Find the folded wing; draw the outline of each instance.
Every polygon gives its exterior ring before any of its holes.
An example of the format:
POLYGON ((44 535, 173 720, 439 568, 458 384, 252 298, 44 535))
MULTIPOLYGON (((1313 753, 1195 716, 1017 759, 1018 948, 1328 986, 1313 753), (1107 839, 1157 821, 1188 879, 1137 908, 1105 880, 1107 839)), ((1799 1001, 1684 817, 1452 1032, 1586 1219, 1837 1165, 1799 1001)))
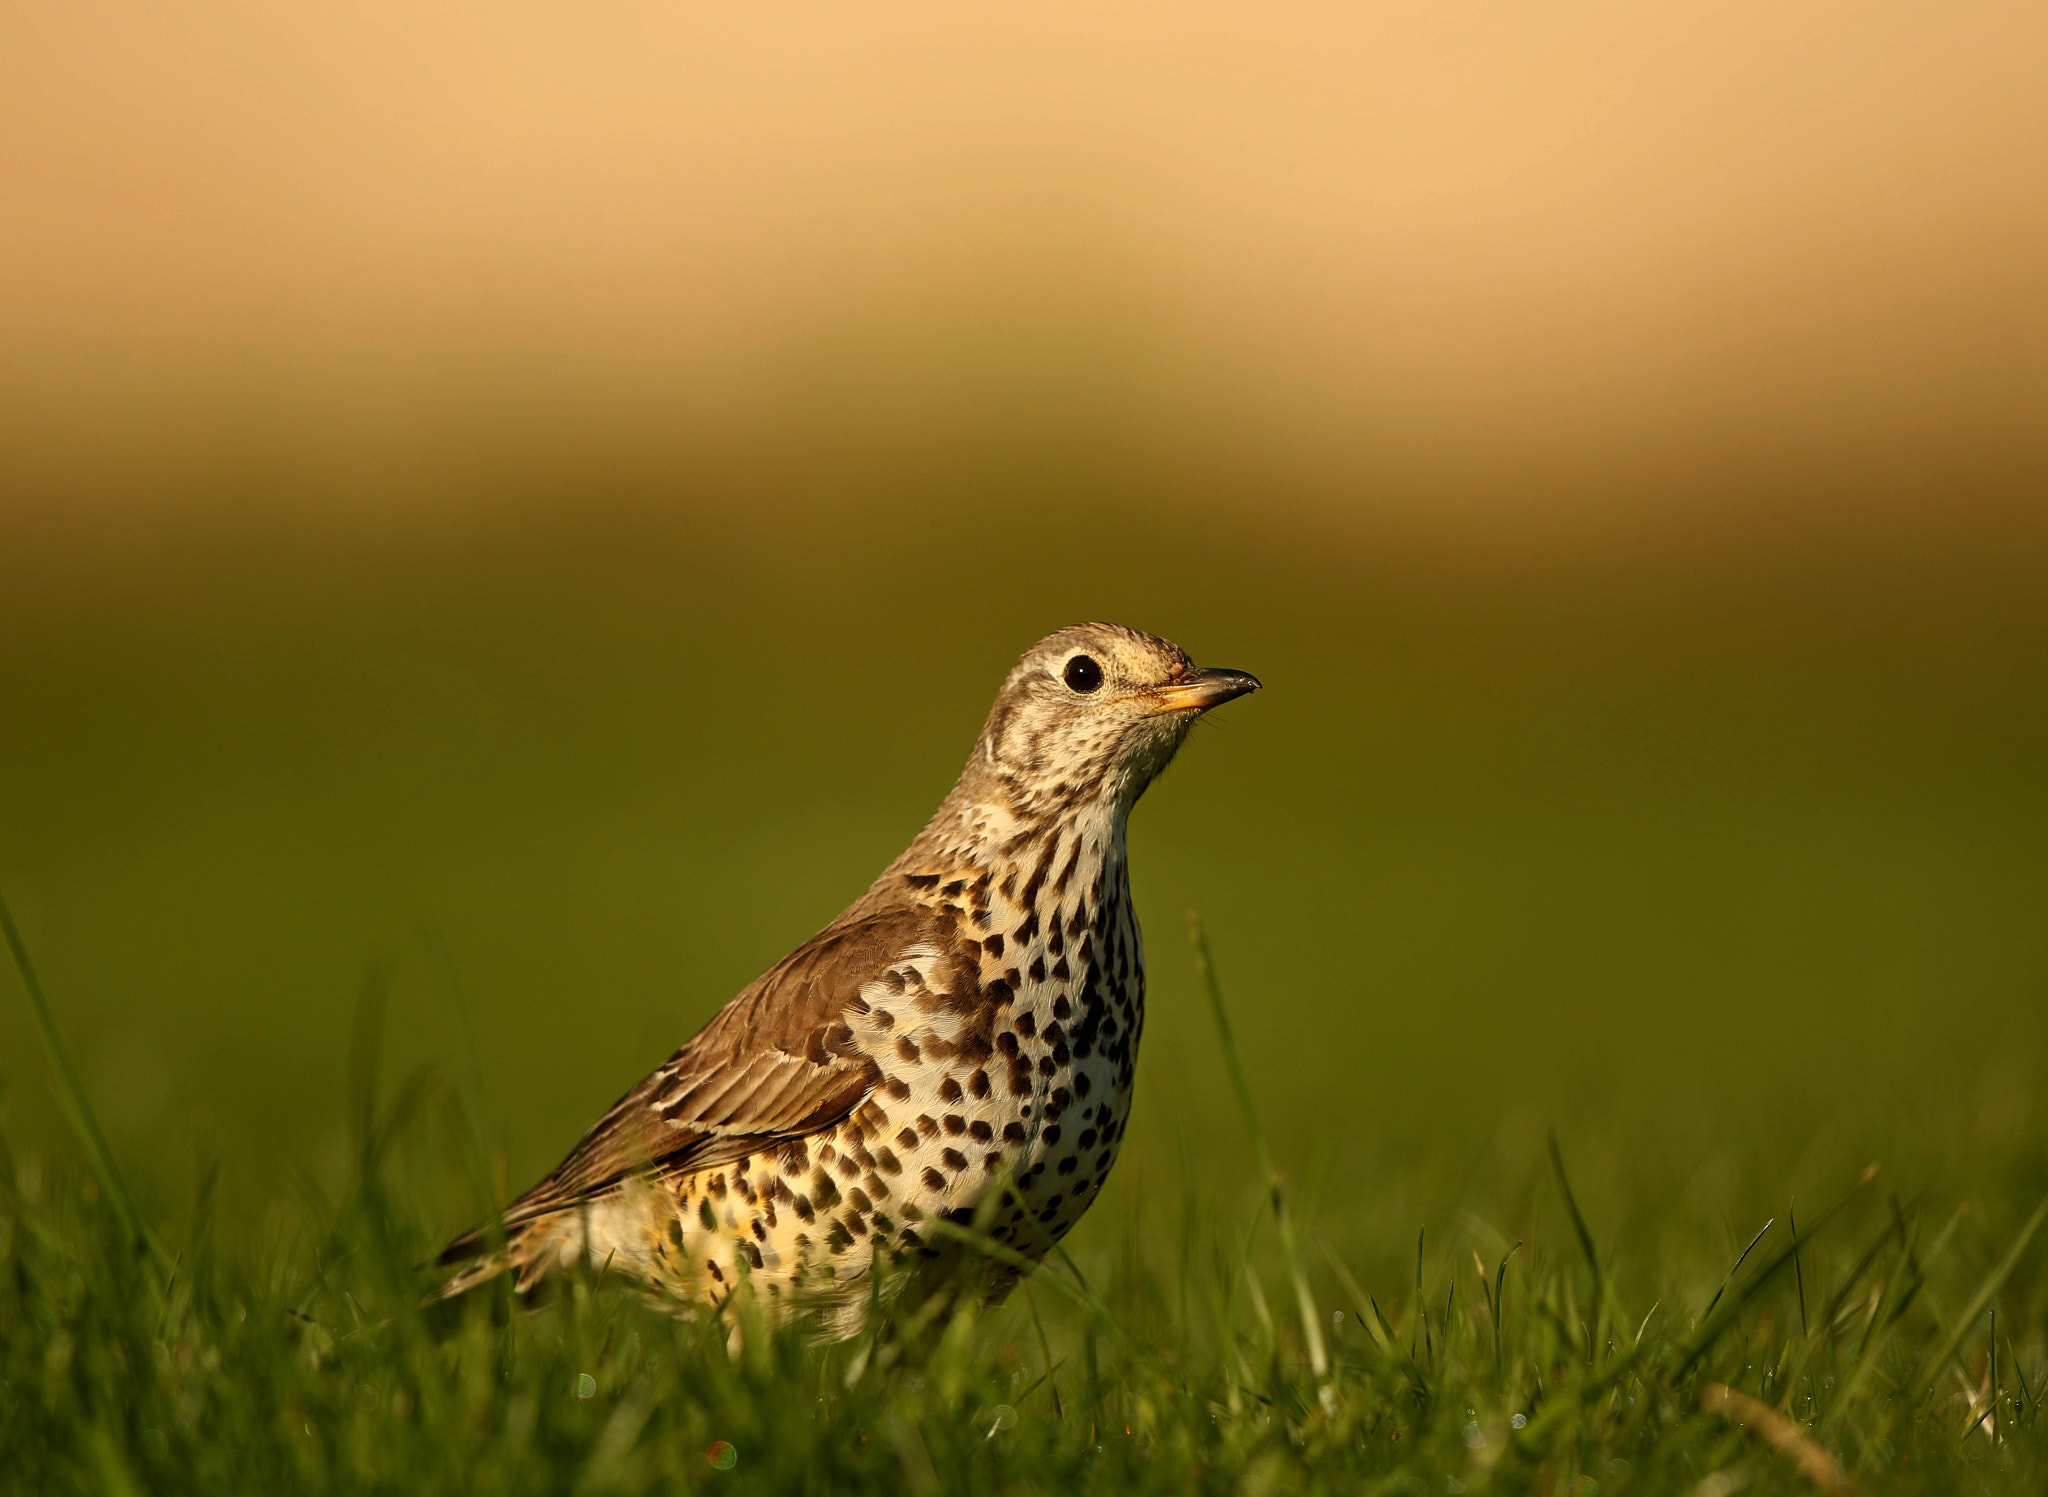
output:
MULTIPOLYGON (((931 916, 918 908, 850 913, 807 942, 736 997, 710 1024, 615 1105, 553 1173, 507 1208, 502 1222, 509 1230, 605 1195, 639 1174, 665 1175, 710 1167, 830 1128, 844 1120, 880 1083, 879 1067, 856 1043, 848 1012, 861 1004, 860 991, 898 963, 931 951, 931 916)), ((441 1254, 444 1263, 472 1255, 483 1242, 480 1228, 457 1239, 441 1254)))

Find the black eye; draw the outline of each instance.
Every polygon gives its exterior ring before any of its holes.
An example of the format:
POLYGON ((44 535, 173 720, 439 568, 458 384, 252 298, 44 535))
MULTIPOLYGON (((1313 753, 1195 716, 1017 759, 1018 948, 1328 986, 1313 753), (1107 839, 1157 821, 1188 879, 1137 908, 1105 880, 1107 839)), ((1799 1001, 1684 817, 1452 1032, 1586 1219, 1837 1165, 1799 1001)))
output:
POLYGON ((1062 675, 1066 685, 1077 693, 1086 694, 1094 692, 1101 686, 1103 679, 1102 669, 1098 662, 1088 655, 1082 654, 1069 659, 1062 675))

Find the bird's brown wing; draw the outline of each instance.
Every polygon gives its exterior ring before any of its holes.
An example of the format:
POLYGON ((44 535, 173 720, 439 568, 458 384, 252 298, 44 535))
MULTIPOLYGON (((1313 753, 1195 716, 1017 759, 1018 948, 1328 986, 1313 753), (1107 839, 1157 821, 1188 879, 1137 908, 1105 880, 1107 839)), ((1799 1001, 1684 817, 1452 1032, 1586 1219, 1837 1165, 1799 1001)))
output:
MULTIPOLYGON (((783 1141, 836 1126, 877 1086, 880 1076, 874 1061, 857 1048, 845 1015, 865 985, 922 951, 932 951, 933 921, 926 910, 899 907, 881 912, 843 916, 749 986, 668 1061, 616 1103, 554 1173, 508 1207, 502 1224, 512 1228, 600 1196, 634 1175, 711 1167, 783 1141)), ((443 1262, 469 1255, 481 1242, 481 1232, 470 1232, 448 1246, 443 1262)))

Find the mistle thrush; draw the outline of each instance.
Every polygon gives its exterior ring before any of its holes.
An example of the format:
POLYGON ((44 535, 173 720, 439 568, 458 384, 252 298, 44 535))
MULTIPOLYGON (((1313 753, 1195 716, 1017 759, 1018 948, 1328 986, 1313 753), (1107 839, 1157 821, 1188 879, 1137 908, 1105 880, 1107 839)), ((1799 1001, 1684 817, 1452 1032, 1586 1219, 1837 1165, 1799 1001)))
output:
POLYGON ((840 1330, 859 1325, 876 1263, 913 1264, 959 1250, 958 1236, 935 1223, 976 1221, 1015 1254, 1034 1260, 1077 1221, 1102 1188, 1127 1127, 1146 981, 1126 863, 1126 817, 1205 711, 1260 687, 1249 673, 1198 667, 1171 641, 1098 622, 1062 629, 1032 647, 1009 674, 957 783, 919 836, 844 913, 740 993, 698 1034, 611 1108, 561 1165, 503 1212, 503 1247, 488 1252, 481 1228, 452 1243, 442 1261, 474 1259, 447 1285, 449 1295, 506 1270, 523 1293, 551 1270, 583 1260, 650 1282, 691 1301, 721 1299, 746 1278, 767 1302, 817 1305, 840 1330))

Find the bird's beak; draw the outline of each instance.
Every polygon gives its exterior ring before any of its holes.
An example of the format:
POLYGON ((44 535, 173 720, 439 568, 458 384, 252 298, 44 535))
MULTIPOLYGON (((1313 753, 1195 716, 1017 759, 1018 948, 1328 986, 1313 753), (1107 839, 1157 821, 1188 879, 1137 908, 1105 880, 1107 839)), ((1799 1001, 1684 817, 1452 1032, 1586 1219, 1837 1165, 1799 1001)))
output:
POLYGON ((1246 672, 1222 668, 1204 668, 1193 671, 1181 681, 1157 690, 1152 694, 1159 703, 1158 713, 1189 710, 1204 711, 1233 699, 1260 689, 1261 683, 1256 677, 1246 672))

